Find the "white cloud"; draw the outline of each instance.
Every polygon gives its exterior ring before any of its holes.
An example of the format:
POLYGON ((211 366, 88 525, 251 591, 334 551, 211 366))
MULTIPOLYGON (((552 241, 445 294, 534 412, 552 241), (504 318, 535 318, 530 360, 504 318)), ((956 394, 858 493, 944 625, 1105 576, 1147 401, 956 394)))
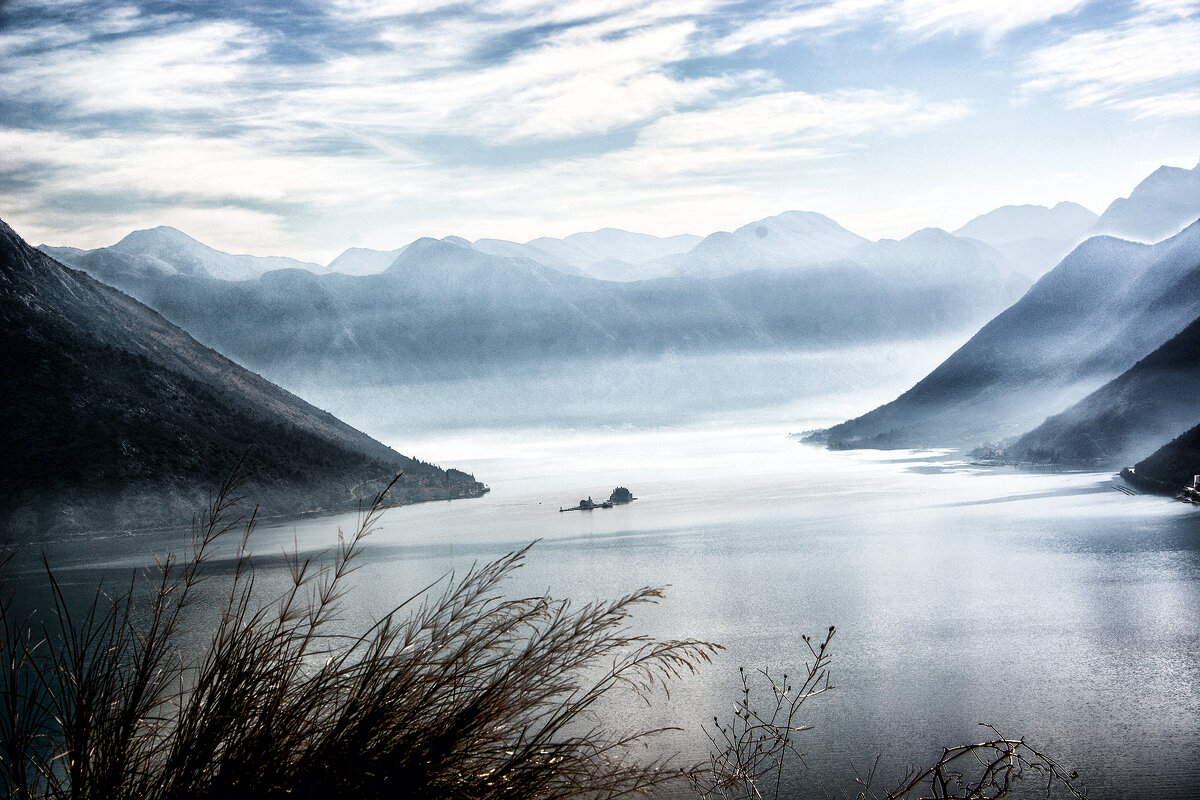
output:
MULTIPOLYGON (((174 26, 161 33, 89 40, 15 62, 0 93, 14 98, 36 94, 82 114, 117 114, 145 111, 168 121, 186 111, 208 115, 212 121, 292 131, 299 139, 323 135, 315 126, 356 133, 378 143, 380 137, 458 133, 493 143, 560 139, 611 132, 728 93, 762 87, 761 74, 752 72, 689 78, 677 74, 672 66, 691 56, 696 21, 674 17, 708 7, 708 3, 618 3, 599 0, 591 12, 620 12, 542 35, 541 40, 490 63, 476 63, 476 52, 514 27, 513 18, 447 18, 416 26, 388 20, 370 28, 379 49, 333 55, 321 63, 274 65, 265 58, 269 35, 246 23, 220 22, 174 26)), ((19 38, 0 39, 0 53, 22 46, 19 38)), ((543 16, 554 16, 562 6, 553 3, 535 10, 543 16)), ((119 10, 112 19, 132 25, 133 15, 119 10)), ((572 4, 573 14, 589 10, 572 4)))
POLYGON ((1178 118, 1193 117, 1200 118, 1200 88, 1121 101, 1118 106, 1135 112, 1135 118, 1178 118))
MULTIPOLYGON (((909 219, 916 213, 905 198, 922 193, 922 170, 905 171, 900 194, 829 202, 876 184, 879 166, 923 157, 929 173, 960 141, 910 134, 937 131, 987 106, 991 85, 971 102, 931 102, 905 87, 904 69, 867 79, 899 90, 839 89, 828 73, 812 72, 799 92, 785 73, 719 65, 721 54, 759 55, 791 41, 885 23, 901 35, 870 42, 888 58, 920 39, 956 32, 994 41, 1009 31, 1079 9, 1075 0, 989 2, 914 0, 792 0, 768 5, 720 0, 504 0, 475 6, 440 0, 342 0, 336 36, 260 28, 253 22, 191 22, 80 5, 64 17, 90 17, 92 25, 47 24, 0 33, 0 56, 6 68, 0 96, 18 105, 34 98, 62 110, 61 118, 0 122, 0 153, 24 180, 1 188, 5 213, 52 241, 97 246, 148 224, 171 223, 225 250, 286 253, 321 261, 324 249, 365 243, 393 247, 421 234, 501 235, 565 234, 604 223, 664 233, 707 230, 793 207, 909 219), (311 57, 272 63, 280 46, 294 47, 311 57), (39 125, 55 132, 19 130, 17 124, 39 125), (521 163, 495 163, 510 151, 521 163), (586 147, 611 150, 580 156, 586 147)), ((1063 92, 1073 103, 1118 107, 1149 123, 1198 113, 1191 52, 1197 52, 1195 9, 1180 0, 1142 0, 1137 19, 1106 31, 1077 34, 1036 52, 1020 76, 1028 92, 1063 92)), ((999 71, 1018 55, 992 53, 986 65, 956 46, 946 50, 970 87, 969 69, 999 71)))
POLYGON ((1195 15, 1197 11, 1195 0, 1139 0, 1138 6, 1143 12, 1146 18, 1157 18, 1161 19, 1182 18, 1195 15))
POLYGON ((960 118, 969 112, 964 105, 955 103, 925 104, 916 95, 867 90, 821 94, 798 92, 779 92, 721 103, 712 108, 672 115, 649 126, 639 139, 641 144, 681 148, 721 146, 755 151, 798 142, 808 145, 844 142, 867 133, 902 134, 960 118))
POLYGON ((87 41, 87 32, 63 23, 41 25, 35 29, 15 30, 0 34, 0 57, 8 60, 25 53, 44 51, 54 48, 66 47, 87 41))
POLYGON ((1200 19, 1173 19, 1166 25, 1140 19, 1118 29, 1080 33, 1031 54, 1026 73, 1029 77, 1024 86, 1025 90, 1037 92, 1052 91, 1064 93, 1073 107, 1105 106, 1138 110, 1143 116, 1166 116, 1174 109, 1184 114, 1190 113, 1188 104, 1177 102, 1183 95, 1173 82, 1200 75, 1200 61, 1190 55, 1200 52, 1200 19))
POLYGON ((203 202, 210 200, 256 206, 301 202, 314 207, 360 202, 364 193, 385 200, 396 184, 402 184, 404 172, 420 162, 397 155, 370 161, 351 156, 293 155, 276 143, 255 139, 217 138, 180 134, 126 134, 97 137, 80 137, 56 132, 0 130, 0 148, 16 163, 26 164, 46 176, 56 194, 72 196, 126 196, 130 198, 162 198, 163 202, 203 202))
POLYGON ((458 0, 332 0, 330 5, 342 14, 352 17, 371 19, 434 12, 455 5, 458 0))
POLYGON ((226 108, 243 94, 238 84, 249 76, 248 60, 262 51, 256 30, 245 25, 222 22, 186 26, 162 34, 127 37, 113 41, 99 40, 57 50, 39 59, 24 58, 11 69, 0 92, 13 98, 34 93, 41 98, 55 99, 83 113, 106 113, 136 111, 174 112, 181 110, 226 108))
POLYGON ((711 52, 718 55, 727 55, 748 47, 764 45, 776 46, 785 44, 808 32, 838 30, 858 25, 890 6, 890 0, 834 0, 827 3, 795 2, 786 4, 751 19, 712 43, 711 52))
POLYGON ((1057 16, 1078 11, 1089 0, 951 0, 897 0, 896 12, 906 30, 926 35, 949 33, 978 32, 993 41, 1014 30, 1028 25, 1046 22, 1057 16))
MULTIPOLYGON (((886 22, 909 34, 924 38, 940 34, 979 33, 988 43, 994 43, 1008 33, 1022 27, 1047 22, 1058 16, 1079 11, 1089 0, 829 0, 822 2, 807 0, 794 0, 774 7, 746 20, 711 45, 712 53, 722 55, 759 45, 775 46, 785 44, 808 34, 821 35, 852 29, 869 23, 886 22)), ((1150 2, 1172 3, 1176 0, 1146 0, 1150 2)))
MULTIPOLYGON (((754 72, 689 79, 674 75, 670 66, 689 55, 688 42, 696 27, 687 21, 613 32, 612 20, 595 24, 571 27, 499 63, 472 68, 417 72, 403 49, 393 53, 345 56, 308 74, 296 75, 306 86, 294 92, 276 113, 283 117, 316 119, 332 126, 355 128, 371 136, 458 133, 492 143, 562 139, 601 133, 646 122, 671 111, 733 91, 761 85, 762 75, 754 72)), ((420 46, 407 39, 403 45, 394 31, 381 34, 399 47, 420 46)), ((453 60, 453 54, 443 54, 442 63, 453 60)))

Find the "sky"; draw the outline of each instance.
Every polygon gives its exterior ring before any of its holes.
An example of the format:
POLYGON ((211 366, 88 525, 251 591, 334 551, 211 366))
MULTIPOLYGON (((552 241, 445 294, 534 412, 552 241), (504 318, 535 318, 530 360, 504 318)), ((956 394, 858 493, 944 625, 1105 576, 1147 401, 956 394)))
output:
POLYGON ((1075 202, 1099 213, 1161 164, 1191 168, 1200 155, 1200 7, 1194 0, 811 0, 772 2, 713 0, 495 0, 485 3, 389 0, 104 3, 94 0, 0 0, 0 216, 31 242, 91 248, 110 245, 132 230, 169 224, 224 252, 290 256, 325 263, 349 246, 394 249, 422 235, 521 240, 613 227, 659 235, 712 233, 793 209, 822 212, 867 238, 900 237, 929 225, 952 230, 1001 204, 1075 202))

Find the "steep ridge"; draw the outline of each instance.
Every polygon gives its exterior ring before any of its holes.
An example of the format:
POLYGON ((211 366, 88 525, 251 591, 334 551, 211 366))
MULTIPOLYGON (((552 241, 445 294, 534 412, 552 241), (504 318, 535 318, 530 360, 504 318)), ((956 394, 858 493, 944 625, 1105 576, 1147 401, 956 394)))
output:
POLYGON ((8 438, 0 493, 0 521, 8 537, 44 537, 85 530, 185 523, 248 449, 246 492, 270 515, 356 507, 401 469, 406 474, 392 496, 399 502, 479 495, 486 489, 471 477, 407 458, 212 351, 129 296, 62 265, 28 245, 0 221, 0 341, 6 353, 0 422, 8 438))
POLYGON ((1159 245, 1145 245, 1097 236, 1080 245, 1011 307, 995 318, 923 380, 892 402, 815 436, 835 447, 969 446, 1019 435, 1114 378, 1200 316, 1200 225, 1200 221, 1159 245))
POLYGON ((1200 321, 1199 317, 1177 335, 1113 380, 1063 412, 1052 417, 1014 442, 1005 452, 1021 460, 1056 463, 1085 463, 1113 466, 1129 464, 1200 422, 1200 321))
POLYGON ((1167 166, 1160 167, 1135 187, 1128 197, 1114 200, 1089 231, 1089 235, 1111 235, 1134 241, 1153 243, 1173 235, 1200 217, 1200 162, 1190 170, 1167 166))

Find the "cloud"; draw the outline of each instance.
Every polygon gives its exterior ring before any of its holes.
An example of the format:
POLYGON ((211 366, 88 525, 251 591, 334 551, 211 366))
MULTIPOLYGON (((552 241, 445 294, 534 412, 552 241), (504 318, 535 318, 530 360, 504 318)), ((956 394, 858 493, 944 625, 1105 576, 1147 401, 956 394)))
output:
POLYGON ((896 93, 873 90, 858 90, 819 94, 795 91, 769 93, 722 103, 711 108, 672 115, 649 126, 639 138, 639 146, 688 150, 716 149, 757 153, 798 145, 809 147, 815 145, 840 150, 856 137, 871 133, 897 135, 955 120, 968 113, 967 106, 957 103, 927 104, 911 93, 896 93))
POLYGON ((1 93, 6 96, 35 96, 60 102, 78 114, 107 114, 137 111, 149 111, 171 115, 198 109, 229 112, 230 105, 243 97, 238 85, 249 77, 249 62, 263 53, 258 32, 250 26, 229 22, 188 24, 164 32, 111 39, 99 36, 78 44, 68 39, 69 47, 61 47, 38 58, 23 58, 10 70, 1 93))
POLYGON ((678 77, 669 66, 688 56, 687 44, 695 25, 682 22, 614 32, 611 24, 575 26, 549 36, 537 46, 524 50, 497 64, 433 74, 412 74, 404 63, 397 64, 392 54, 349 56, 330 65, 323 75, 309 75, 310 86, 297 91, 290 105, 318 114, 331 123, 421 134, 455 132, 494 143, 559 139, 598 134, 651 120, 663 114, 739 88, 755 78, 752 73, 693 78, 678 77))
POLYGON ((4 155, 3 209, 47 239, 92 245, 110 243, 131 228, 167 221, 224 249, 277 249, 315 259, 335 243, 393 247, 422 232, 512 236, 510 226, 562 234, 601 223, 669 230, 706 229, 731 208, 767 215, 784 205, 818 207, 834 183, 870 185, 876 176, 850 178, 865 160, 885 165, 902 137, 912 137, 910 155, 951 150, 960 143, 935 137, 958 121, 988 108, 1004 70, 1016 62, 1026 93, 1061 93, 1073 103, 1123 107, 1130 119, 1167 120, 1196 113, 1195 72, 1179 54, 1195 51, 1195 9, 1181 0, 1132 0, 1136 18, 1096 32, 1081 1, 786 0, 772 3, 737 0, 491 0, 339 0, 291 6, 281 15, 276 3, 198 4, 187 17, 183 4, 109 6, 96 2, 17 3, 1 34, 0 150, 4 155), (1019 27, 1054 22, 980 56, 974 42, 930 41, 960 35, 990 43, 1019 27), (809 64, 788 43, 835 36, 840 38, 809 64), (956 71, 955 80, 927 82, 930 69, 956 71), (111 238, 87 242, 66 230, 111 238), (887 65, 876 71, 866 49, 887 65), (1028 42, 1048 42, 1030 55, 1028 42))
POLYGON ((1131 21, 1115 29, 1086 31, 1037 50, 1030 55, 1023 89, 1030 92, 1055 92, 1064 94, 1072 107, 1100 106, 1134 111, 1139 116, 1186 116, 1194 113, 1195 77, 1200 74, 1200 61, 1185 54, 1200 52, 1200 17, 1179 18, 1174 12, 1179 10, 1174 3, 1152 9, 1158 13, 1131 21), (1172 12, 1164 19, 1164 7, 1172 12))
POLYGON ((994 41, 1019 28, 1048 21, 1058 16, 1075 12, 1082 8, 1089 0, 953 0, 898 0, 895 11, 905 30, 928 36, 945 33, 975 32, 983 34, 986 40, 994 41))
MULTIPOLYGON (((712 42, 710 49, 713 54, 726 55, 756 46, 780 46, 807 36, 826 36, 873 24, 884 23, 906 34, 923 39, 942 34, 979 34, 989 43, 994 43, 1016 29, 1048 22, 1059 16, 1079 12, 1089 0, 906 0, 829 0, 825 2, 794 0, 773 6, 759 13, 737 21, 730 31, 712 42)), ((1166 4, 1177 0, 1157 0, 1166 4)))
MULTIPOLYGON (((641 131, 632 147, 595 156, 548 163, 530 171, 526 177, 507 175, 493 184, 510 188, 516 180, 534 194, 558 193, 551 202, 564 211, 578 206, 580 220, 590 213, 611 220, 627 217, 636 228, 636 213, 629 212, 631 195, 637 198, 637 208, 654 208, 657 215, 674 213, 683 221, 682 209, 693 215, 694 223, 680 222, 680 230, 712 218, 714 205, 726 213, 733 207, 758 207, 768 212, 771 204, 763 198, 790 195, 796 200, 798 176, 812 173, 815 164, 832 171, 847 167, 859 150, 959 119, 970 112, 959 104, 929 104, 916 95, 866 91, 813 94, 792 91, 771 93, 726 101, 709 108, 666 116, 641 131)), ((481 192, 494 183, 485 180, 481 192)))
POLYGON ((1189 117, 1200 118, 1200 89, 1191 89, 1154 96, 1135 98, 1119 102, 1120 107, 1134 112, 1135 118, 1184 118, 1189 117))
MULTIPOLYGON (((116 19, 133 31, 146 20, 126 10, 93 20, 89 34, 76 34, 59 42, 42 41, 38 55, 16 59, 0 97, 34 96, 57 103, 59 116, 146 113, 136 124, 234 125, 292 129, 300 137, 321 125, 343 131, 361 126, 366 137, 445 135, 469 136, 491 143, 560 139, 608 133, 717 96, 754 87, 760 80, 755 71, 688 77, 675 66, 691 56, 696 22, 685 17, 711 7, 711 3, 572 3, 568 15, 561 4, 529 4, 527 16, 505 16, 503 4, 487 14, 437 16, 417 22, 389 17, 343 33, 359 46, 341 51, 312 47, 321 57, 288 64, 270 56, 288 31, 263 31, 248 20, 191 22, 114 38, 101 32, 116 19), (532 26, 534 31, 514 46, 505 39, 532 26), (582 23, 574 17, 586 11, 596 16, 582 23)), ((398 7, 362 6, 363 13, 437 11, 436 4, 405 3, 398 7)), ((25 33, 20 31, 0 40, 0 52, 12 52, 25 33)))
POLYGON ((784 4, 769 10, 760 16, 752 17, 738 25, 730 32, 712 42, 710 52, 716 55, 728 55, 749 47, 784 45, 805 34, 857 27, 890 7, 890 0, 835 0, 827 3, 798 2, 784 4))

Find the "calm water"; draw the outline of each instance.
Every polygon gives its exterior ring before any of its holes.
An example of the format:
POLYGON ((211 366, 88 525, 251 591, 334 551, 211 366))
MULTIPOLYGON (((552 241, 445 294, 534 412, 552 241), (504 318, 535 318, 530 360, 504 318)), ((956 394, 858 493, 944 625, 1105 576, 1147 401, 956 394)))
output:
MULTIPOLYGON (((494 489, 484 499, 392 509, 369 544, 350 601, 347 625, 362 625, 433 577, 541 540, 510 586, 515 594, 546 591, 582 601, 612 597, 644 585, 669 586, 668 599, 636 620, 649 633, 710 639, 727 647, 716 663, 653 709, 619 706, 610 712, 647 721, 668 720, 690 729, 670 744, 692 757, 701 754, 700 724, 730 707, 739 665, 795 672, 806 654, 800 637, 837 625, 833 667, 835 691, 813 701, 805 721, 817 727, 804 735, 811 768, 789 776, 789 792, 837 790, 881 754, 881 788, 889 788, 908 764, 926 764, 948 745, 986 738, 978 723, 990 722, 1007 735, 1023 736, 1084 774, 1093 797, 1188 797, 1200 780, 1200 511, 1157 497, 1128 497, 1111 489, 1109 474, 1038 474, 974 468, 938 453, 831 453, 795 442, 785 424, 723 420, 696 427, 629 431, 460 431, 409 444, 408 449, 475 472, 494 489), (558 513, 584 496, 604 497, 619 484, 639 497, 632 505, 587 513, 558 513)), ((171 537, 159 535, 51 547, 51 557, 79 587, 171 546, 171 537)), ((334 543, 337 524, 353 528, 354 517, 261 527, 254 549, 269 572, 283 548, 322 549, 334 543)))

